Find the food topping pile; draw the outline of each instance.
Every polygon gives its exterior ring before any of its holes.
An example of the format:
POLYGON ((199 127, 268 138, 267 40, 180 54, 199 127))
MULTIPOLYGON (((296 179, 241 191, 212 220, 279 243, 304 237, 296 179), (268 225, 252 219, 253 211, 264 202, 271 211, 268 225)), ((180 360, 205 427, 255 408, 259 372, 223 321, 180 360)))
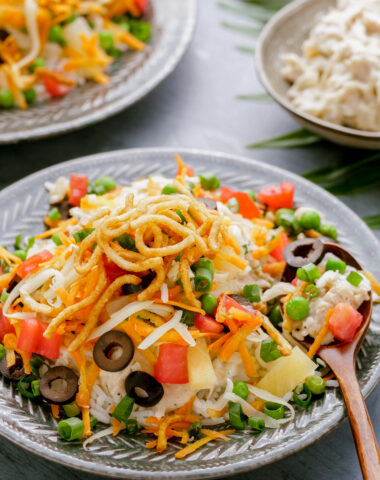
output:
POLYGON ((21 109, 25 109, 37 100, 62 97, 68 93, 76 86, 90 80, 100 83, 108 83, 107 68, 128 49, 143 50, 151 36, 151 25, 141 19, 148 6, 148 0, 0 0, 0 108, 11 108, 16 105, 21 109))
POLYGON ((234 431, 248 428, 257 433, 293 421, 296 408, 305 408, 324 393, 326 386, 338 386, 324 362, 316 356, 319 347, 332 341, 351 342, 362 321, 361 306, 371 298, 371 289, 379 296, 380 286, 370 274, 357 270, 330 252, 328 246, 337 240, 337 230, 314 209, 294 205, 294 184, 287 182, 266 186, 257 193, 224 187, 215 175, 207 173, 197 175, 177 156, 178 170, 174 179, 154 174, 122 187, 109 175, 90 182, 86 175, 76 174, 46 184, 51 205, 44 219, 46 230, 35 237, 17 236, 13 253, 6 247, 0 247, 0 371, 5 378, 16 383, 21 395, 51 407, 61 437, 67 441, 83 440, 84 449, 103 436, 147 434, 146 448, 166 451, 169 439, 180 444, 175 458, 182 459, 210 441, 228 442, 234 431))

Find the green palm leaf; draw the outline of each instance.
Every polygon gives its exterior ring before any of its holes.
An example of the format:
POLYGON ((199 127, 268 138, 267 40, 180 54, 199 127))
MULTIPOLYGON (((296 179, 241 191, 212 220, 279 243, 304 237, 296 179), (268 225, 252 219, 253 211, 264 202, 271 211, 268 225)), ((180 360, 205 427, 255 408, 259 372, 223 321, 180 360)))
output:
POLYGON ((275 149, 282 148, 298 148, 317 143, 323 139, 317 135, 304 128, 299 129, 281 136, 262 141, 248 145, 246 148, 250 148, 254 149, 263 148, 275 149))
POLYGON ((272 98, 266 93, 257 93, 255 94, 241 94, 236 96, 236 98, 242 100, 261 101, 272 101, 272 98))
POLYGON ((363 219, 371 229, 380 230, 380 214, 376 215, 375 215, 363 217, 363 219))

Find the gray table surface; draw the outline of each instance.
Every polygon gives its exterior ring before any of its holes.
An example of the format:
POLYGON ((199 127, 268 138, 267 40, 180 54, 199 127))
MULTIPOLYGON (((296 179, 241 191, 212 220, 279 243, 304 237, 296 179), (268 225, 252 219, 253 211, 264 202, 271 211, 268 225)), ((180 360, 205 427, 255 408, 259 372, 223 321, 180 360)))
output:
MULTIPOLYGON (((300 150, 246 150, 245 145, 253 141, 275 136, 298 128, 293 120, 275 104, 268 102, 253 102, 237 100, 235 95, 262 91, 254 70, 253 58, 236 50, 234 45, 252 43, 251 39, 221 27, 221 20, 240 21, 218 8, 215 0, 199 0, 199 20, 193 44, 177 70, 158 88, 134 107, 104 122, 80 131, 43 141, 0 147, 0 188, 44 167, 70 159, 94 153, 124 148, 162 146, 199 148, 243 155, 299 173, 305 172, 339 159, 351 160, 362 156, 363 152, 348 150, 327 143, 300 150)), ((349 426, 346 421, 317 443, 281 461, 250 473, 234 476, 231 480, 251 480, 281 479, 285 480, 360 479, 361 475, 349 426)), ((98 480, 102 477, 82 473, 60 466, 20 449, 0 437, 0 480, 22 479, 27 480, 69 479, 98 480)), ((380 196, 377 189, 341 199, 361 216, 380 213, 380 196)), ((380 441, 380 386, 368 399, 367 404, 377 436, 380 441)))

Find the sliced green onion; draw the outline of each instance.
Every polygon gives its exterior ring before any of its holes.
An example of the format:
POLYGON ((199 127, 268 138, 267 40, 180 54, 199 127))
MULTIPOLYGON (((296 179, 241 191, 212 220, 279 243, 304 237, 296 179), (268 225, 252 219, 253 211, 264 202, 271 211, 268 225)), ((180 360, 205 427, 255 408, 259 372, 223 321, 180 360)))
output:
POLYGON ((192 437, 197 438, 201 432, 202 427, 202 423, 199 421, 198 421, 191 424, 188 429, 188 433, 190 437, 192 437))
POLYGON ((274 361, 282 356, 278 349, 276 342, 273 339, 269 338, 271 339, 266 339, 261 342, 260 351, 260 357, 261 357, 263 361, 268 362, 274 361))
POLYGON ((82 241, 88 236, 96 229, 92 228, 87 228, 73 233, 73 237, 76 242, 76 243, 80 243, 82 241))
POLYGON ((336 229, 334 225, 330 224, 323 224, 319 226, 319 231, 321 234, 331 238, 336 241, 338 237, 337 229, 336 229))
POLYGON ((177 189, 172 185, 168 184, 169 185, 164 186, 161 192, 162 194, 166 195, 170 195, 178 193, 177 189))
POLYGON ((37 93, 35 89, 33 88, 29 88, 31 89, 26 90, 23 92, 25 99, 28 104, 34 103, 37 97, 37 93))
POLYGON ((303 408, 306 408, 310 403, 312 398, 312 394, 310 390, 306 384, 299 384, 295 389, 293 392, 293 401, 299 406, 303 408))
POLYGON ((306 384, 307 386, 310 390, 312 394, 319 395, 323 394, 325 390, 326 386, 326 384, 323 378, 317 375, 314 375, 308 378, 307 377, 306 384))
POLYGON ((41 358, 37 356, 33 356, 30 360, 30 364, 31 370, 34 375, 39 378, 41 377, 40 370, 43 365, 44 365, 49 368, 50 368, 48 364, 41 359, 41 358))
POLYGON ((62 217, 61 213, 59 211, 56 207, 51 208, 47 214, 47 217, 53 221, 54 222, 55 222, 61 219, 62 217))
POLYGON ((234 213, 238 213, 240 210, 240 205, 238 201, 234 196, 227 201, 227 207, 234 213))
POLYGON ((294 211, 290 209, 280 208, 282 209, 277 210, 276 215, 276 223, 280 226, 282 226, 288 230, 289 230, 295 234, 299 233, 300 231, 300 226, 299 221, 295 218, 294 211))
POLYGON ((195 286, 195 290, 199 292, 206 292, 211 290, 214 277, 214 266, 213 261, 207 258, 202 257, 191 267, 195 272, 194 282, 195 286))
POLYGON ((351 271, 347 277, 346 280, 351 284, 356 287, 358 287, 361 282, 362 282, 363 278, 360 274, 355 271, 351 271))
POLYGON ((49 31, 48 40, 51 42, 57 43, 64 47, 65 44, 65 40, 64 40, 62 27, 59 25, 53 25, 49 31))
POLYGON ((200 297, 201 305, 202 303, 202 308, 207 314, 212 315, 217 305, 217 298, 211 294, 206 293, 200 297))
POLYGON ((242 381, 234 381, 233 384, 233 393, 238 396, 245 400, 248 398, 249 392, 248 387, 246 383, 242 381))
POLYGON ((15 239, 14 248, 17 250, 23 249, 22 238, 23 234, 21 233, 17 235, 15 239))
POLYGON ((183 310, 180 322, 183 323, 188 326, 194 326, 194 321, 195 313, 190 311, 184 310, 183 310))
POLYGON ((51 238, 54 243, 58 246, 62 245, 63 244, 61 240, 60 236, 57 232, 56 234, 54 234, 51 238))
POLYGON ((2 88, 4 89, 0 89, 0 105, 4 108, 12 108, 14 104, 14 97, 10 89, 6 88, 2 88))
POLYGON ((76 20, 76 19, 78 16, 75 12, 71 14, 67 19, 62 22, 65 25, 69 24, 76 20))
POLYGON ((123 53, 122 50, 119 49, 115 47, 113 47, 109 49, 108 48, 107 53, 108 55, 114 58, 119 58, 121 57, 123 53))
POLYGON ((6 351, 5 347, 1 344, 0 345, 0 361, 2 360, 6 353, 6 351))
POLYGON ((244 254, 248 254, 248 246, 249 245, 246 244, 242 245, 243 251, 244 249, 244 254))
POLYGON ((260 293, 260 288, 258 285, 254 284, 248 284, 250 285, 245 285, 243 289, 243 295, 246 299, 252 303, 256 303, 261 301, 260 293))
POLYGON ((279 325, 283 320, 280 306, 277 303, 271 310, 269 313, 269 318, 272 323, 275 327, 278 327, 279 325))
POLYGON ((308 316, 309 310, 309 304, 308 300, 303 297, 295 296, 286 304, 286 312, 289 317, 293 320, 299 321, 304 319, 308 316))
POLYGON ((309 299, 310 298, 314 298, 318 297, 319 293, 319 291, 315 284, 309 284, 311 285, 307 285, 305 289, 305 292, 309 299))
POLYGON ((63 408, 67 417, 75 417, 79 415, 81 411, 78 405, 74 402, 73 403, 65 405, 63 405, 63 408))
POLYGON ((298 268, 296 273, 298 278, 303 281, 312 282, 313 282, 321 277, 321 273, 316 265, 312 263, 310 263, 300 268, 298 268))
POLYGON ((272 402, 265 402, 263 406, 264 412, 267 415, 275 419, 280 419, 284 418, 285 414, 285 412, 284 405, 272 402))
POLYGON ((206 190, 215 190, 219 188, 220 186, 220 180, 212 173, 204 173, 206 174, 199 175, 200 182, 203 189, 206 190))
POLYGON ((345 262, 337 257, 332 257, 334 258, 329 258, 326 263, 326 271, 330 270, 333 271, 337 271, 342 274, 345 272, 347 266, 345 262))
POLYGON ((228 407, 229 419, 232 426, 236 429, 241 430, 245 428, 245 423, 244 421, 245 417, 243 413, 242 408, 240 403, 236 402, 229 401, 228 403, 228 407))
POLYGON ((84 424, 82 420, 76 417, 72 417, 64 420, 61 420, 58 424, 58 432, 62 438, 68 441, 78 440, 82 438, 84 433, 85 428, 84 424))
POLYGON ((97 425, 98 421, 99 420, 92 415, 90 415, 90 427, 93 428, 97 425))
POLYGON ((251 429, 257 432, 262 432, 265 428, 265 423, 264 419, 252 416, 248 418, 248 424, 251 429))
POLYGON ((36 379, 31 382, 31 388, 32 392, 36 398, 37 397, 40 396, 40 391, 39 387, 40 383, 40 379, 36 379))
POLYGON ((135 243, 135 240, 132 235, 128 234, 129 233, 124 233, 119 236, 114 239, 114 240, 118 242, 121 247, 127 250, 138 252, 137 251, 135 243))
POLYGON ((29 376, 31 377, 24 377, 19 380, 17 384, 17 387, 22 396, 32 399, 36 398, 37 395, 34 394, 31 388, 31 383, 35 380, 33 376, 29 376))
POLYGON ((126 422, 126 427, 125 427, 128 434, 133 434, 137 433, 138 429, 138 423, 136 419, 128 419, 126 422))
POLYGON ((132 411, 134 404, 134 399, 126 395, 119 403, 116 407, 112 415, 115 418, 121 422, 122 422, 126 423, 132 411))
POLYGON ((1 291, 0 299, 0 303, 5 303, 7 299, 9 296, 9 295, 4 288, 2 292, 1 291))

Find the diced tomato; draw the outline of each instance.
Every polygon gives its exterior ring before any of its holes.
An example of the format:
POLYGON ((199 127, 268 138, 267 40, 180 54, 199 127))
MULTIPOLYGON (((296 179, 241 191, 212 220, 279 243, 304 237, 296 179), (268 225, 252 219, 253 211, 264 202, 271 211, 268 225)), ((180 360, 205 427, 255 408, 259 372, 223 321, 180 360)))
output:
POLYGON ((18 275, 22 278, 25 278, 28 274, 33 272, 38 268, 40 264, 48 260, 53 257, 52 253, 46 249, 41 252, 30 257, 20 264, 19 265, 17 271, 18 275))
POLYGON ((286 246, 290 243, 288 237, 286 233, 281 233, 281 238, 280 245, 270 252, 270 255, 278 261, 282 261, 284 260, 283 256, 283 252, 286 246))
POLYGON ((42 335, 42 326, 40 322, 35 318, 29 318, 24 320, 21 326, 19 337, 18 336, 17 348, 23 351, 31 353, 37 353, 36 350, 42 335))
POLYGON ((218 297, 218 304, 216 312, 216 319, 218 323, 222 323, 229 319, 235 319, 233 314, 230 312, 231 308, 238 310, 242 312, 248 313, 253 316, 252 312, 245 308, 243 306, 228 295, 224 293, 218 297))
POLYGON ((274 209, 285 208, 291 208, 293 205, 293 200, 295 188, 294 184, 290 182, 282 182, 278 185, 269 185, 262 188, 258 194, 258 201, 265 204, 274 209))
POLYGON ((221 186, 220 199, 223 203, 227 203, 231 198, 236 198, 239 204, 239 213, 245 218, 251 219, 257 217, 261 215, 260 209, 253 200, 247 193, 243 192, 235 191, 225 186, 221 186))
POLYGON ((112 261, 108 261, 106 256, 105 255, 103 256, 104 260, 104 264, 107 277, 107 278, 111 284, 115 279, 116 279, 121 276, 126 274, 127 272, 112 261))
POLYGON ((200 314, 196 314, 194 320, 194 325, 200 332, 205 333, 220 333, 223 329, 224 328, 222 324, 217 322, 214 318, 208 315, 205 316, 200 314))
POLYGON ((50 359, 58 359, 60 355, 60 351, 62 336, 56 333, 49 340, 43 336, 43 332, 46 330, 47 326, 46 324, 41 324, 41 333, 38 344, 37 343, 36 350, 32 353, 36 353, 50 359))
POLYGON ((160 344, 157 361, 154 368, 154 378, 161 383, 180 384, 188 383, 188 379, 187 356, 188 346, 179 345, 171 343, 160 344))
POLYGON ((220 201, 223 203, 227 203, 228 200, 234 196, 235 192, 235 191, 228 187, 224 186, 222 186, 220 192, 220 201))
POLYGON ((48 325, 42 323, 35 318, 29 318, 24 320, 21 326, 19 337, 18 336, 17 348, 25 352, 33 353, 41 355, 50 359, 58 359, 60 354, 60 349, 62 336, 58 334, 54 334, 50 340, 42 336, 48 325))
POLYGON ((80 199, 87 195, 87 191, 89 182, 87 175, 74 174, 70 174, 70 189, 69 204, 73 206, 80 206, 80 199))
MULTIPOLYGON (((72 87, 63 84, 58 82, 58 81, 51 77, 44 76, 42 79, 46 90, 52 99, 53 98, 57 98, 65 96, 65 95, 71 91, 72 87)), ((56 72, 60 74, 62 72, 56 72)))
POLYGON ((340 341, 347 343, 352 341, 358 328, 363 320, 363 316, 348 303, 338 303, 334 308, 331 316, 329 320, 329 326, 335 338, 340 341))
POLYGON ((5 335, 9 333, 15 333, 15 329, 14 328, 9 321, 8 318, 3 315, 2 308, 0 308, 0 341, 2 341, 4 336, 5 335))
POLYGON ((143 14, 146 11, 149 5, 149 0, 134 0, 135 3, 142 12, 143 14))

